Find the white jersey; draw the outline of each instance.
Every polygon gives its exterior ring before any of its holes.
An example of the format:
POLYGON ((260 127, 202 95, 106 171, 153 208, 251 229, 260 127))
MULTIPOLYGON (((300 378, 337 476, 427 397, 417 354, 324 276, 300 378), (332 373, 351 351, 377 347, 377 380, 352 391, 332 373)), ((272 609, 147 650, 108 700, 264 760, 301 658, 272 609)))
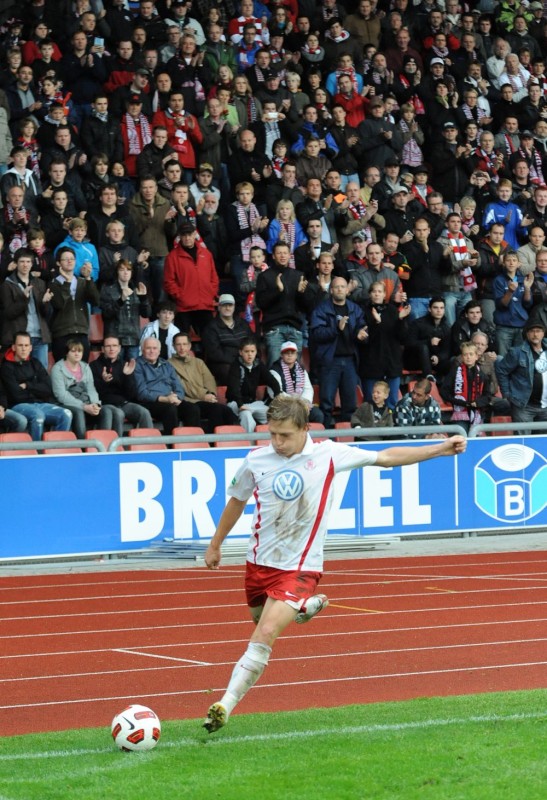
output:
POLYGON ((332 496, 332 485, 335 473, 374 464, 378 453, 327 440, 315 445, 309 436, 301 453, 288 458, 276 454, 271 445, 253 450, 248 454, 229 487, 228 494, 241 501, 247 501, 253 494, 256 503, 247 558, 252 563, 286 570, 323 571, 323 548, 332 496))

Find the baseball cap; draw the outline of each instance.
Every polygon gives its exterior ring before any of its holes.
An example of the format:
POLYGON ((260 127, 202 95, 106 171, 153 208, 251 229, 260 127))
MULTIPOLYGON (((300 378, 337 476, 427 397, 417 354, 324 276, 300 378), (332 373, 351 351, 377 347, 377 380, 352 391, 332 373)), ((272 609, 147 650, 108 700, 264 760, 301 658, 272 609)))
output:
POLYGON ((282 353, 288 351, 298 351, 297 345, 293 342, 292 341, 288 341, 282 344, 280 351, 282 353))
POLYGON ((443 129, 447 130, 448 129, 456 129, 457 126, 456 126, 454 122, 450 122, 451 121, 444 123, 443 128, 443 129))
POLYGON ((529 130, 525 130, 520 133, 520 138, 534 138, 534 134, 530 131, 529 130))
POLYGON ((148 78, 150 77, 150 73, 149 70, 143 67, 139 67, 135 72, 135 74, 144 76, 148 78))
POLYGON ((386 159, 384 163, 384 166, 399 166, 399 162, 400 163, 398 158, 394 156, 391 156, 386 159))
POLYGON ((530 3, 529 8, 530 11, 542 10, 543 12, 543 3, 538 1, 539 0, 534 0, 534 2, 530 3))
POLYGON ((408 193, 409 191, 408 187, 402 184, 398 184, 393 187, 392 195, 394 195, 402 192, 404 193, 408 193))
POLYGON ((209 163, 201 163, 197 171, 198 173, 209 172, 213 175, 214 171, 212 165, 209 163))
POLYGON ((545 324, 538 318, 527 321, 524 327, 524 333, 535 328, 540 328, 545 332, 547 328, 545 324))
POLYGON ((233 295, 229 294, 223 294, 219 296, 218 305, 233 304, 235 305, 235 299, 233 295))
POLYGON ((133 104, 142 104, 143 102, 141 95, 135 94, 133 94, 128 97, 127 102, 128 105, 133 104))
POLYGON ((191 222, 186 221, 181 223, 178 229, 178 234, 181 235, 188 234, 197 232, 194 226, 191 222))
POLYGON ((357 231, 357 232, 353 234, 352 239, 354 241, 367 241, 367 235, 365 231, 357 231))
POLYGON ((432 66, 436 64, 440 64, 444 65, 445 64, 444 59, 439 57, 436 57, 430 60, 430 66, 432 66))

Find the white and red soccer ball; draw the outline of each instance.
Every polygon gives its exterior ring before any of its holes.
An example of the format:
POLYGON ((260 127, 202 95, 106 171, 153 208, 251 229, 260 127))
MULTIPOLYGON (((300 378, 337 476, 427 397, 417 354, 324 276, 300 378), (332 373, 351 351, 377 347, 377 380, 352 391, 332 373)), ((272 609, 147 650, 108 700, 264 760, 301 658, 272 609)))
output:
POLYGON ((141 752, 153 749, 159 741, 161 734, 161 722, 156 713, 144 705, 132 704, 114 717, 111 728, 113 739, 119 749, 125 751, 134 751, 141 752))

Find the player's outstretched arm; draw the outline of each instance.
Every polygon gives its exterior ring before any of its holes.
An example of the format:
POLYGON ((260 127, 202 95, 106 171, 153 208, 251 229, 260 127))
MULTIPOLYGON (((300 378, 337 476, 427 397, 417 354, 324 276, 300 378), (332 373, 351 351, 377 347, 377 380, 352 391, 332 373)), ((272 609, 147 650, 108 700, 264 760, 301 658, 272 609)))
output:
POLYGON ((246 501, 241 501, 231 496, 222 514, 214 535, 205 553, 205 560, 206 566, 210 569, 218 569, 221 559, 221 545, 240 517, 246 505, 246 501))
POLYGON ((396 447, 388 448, 379 452, 376 464, 377 466, 388 467, 409 465, 420 462, 443 456, 453 456, 465 452, 467 444, 466 437, 457 435, 450 438, 442 440, 440 443, 415 447, 396 447))

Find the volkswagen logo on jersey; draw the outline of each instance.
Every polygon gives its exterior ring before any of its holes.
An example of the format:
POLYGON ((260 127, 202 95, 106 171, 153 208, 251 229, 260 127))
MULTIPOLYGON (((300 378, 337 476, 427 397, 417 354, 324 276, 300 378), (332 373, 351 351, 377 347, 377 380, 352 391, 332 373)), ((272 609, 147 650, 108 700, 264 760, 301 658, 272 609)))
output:
POLYGON ((291 470, 287 470, 276 475, 273 482, 273 491, 278 498, 284 501, 291 501, 297 499, 302 494, 304 487, 304 481, 300 474, 291 470))

